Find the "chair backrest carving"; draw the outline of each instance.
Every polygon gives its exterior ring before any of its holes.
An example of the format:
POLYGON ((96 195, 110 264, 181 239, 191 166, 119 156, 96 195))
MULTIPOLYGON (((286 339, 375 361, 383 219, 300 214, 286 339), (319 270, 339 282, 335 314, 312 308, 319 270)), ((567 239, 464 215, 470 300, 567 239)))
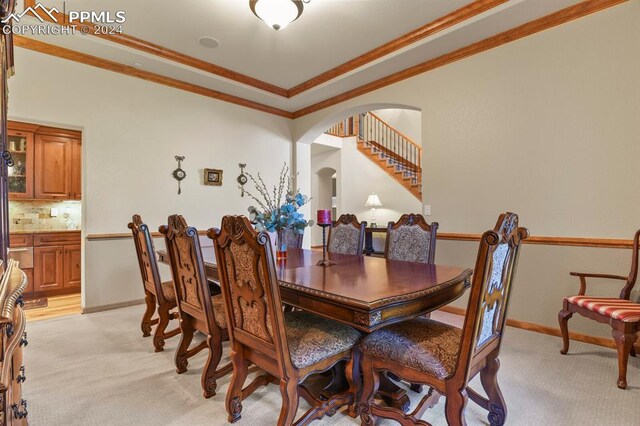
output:
POLYGON ((513 213, 505 213, 500 216, 494 229, 486 232, 482 235, 476 261, 468 306, 463 330, 460 355, 455 375, 459 377, 466 383, 470 367, 478 360, 499 349, 506 319, 507 309, 513 279, 516 270, 521 242, 528 237, 529 233, 527 229, 518 227, 518 216, 513 213))
POLYGON ((397 260, 421 263, 433 264, 435 259, 436 235, 439 224, 435 222, 429 225, 421 214, 404 214, 395 222, 389 222, 387 229, 387 236, 385 248, 385 258, 392 260, 397 260))
POLYGON ((265 232, 257 233, 245 216, 225 216, 222 221, 221 230, 211 229, 207 233, 214 243, 221 287, 225 302, 229 334, 232 344, 240 344, 256 350, 284 364, 282 368, 292 368, 284 328, 284 318, 280 293, 269 235, 265 232))
POLYGON ((633 243, 632 254, 632 258, 631 269, 628 277, 627 284, 622 288, 619 298, 629 300, 633 289, 636 283, 638 277, 639 265, 640 238, 640 229, 635 233, 633 243))
POLYGON ((365 229, 367 224, 366 220, 360 223, 355 215, 349 214, 343 214, 331 225, 328 238, 327 249, 329 253, 334 253, 356 255, 362 255, 363 250, 365 229))
POLYGON ((206 277, 200 242, 196 228, 188 226, 184 218, 179 215, 173 215, 168 217, 168 225, 161 226, 159 230, 164 236, 176 293, 176 301, 182 318, 186 315, 202 320, 206 324, 208 332, 212 335, 218 335, 220 331, 215 322, 214 314, 210 291, 206 277))
POLYGON ((143 223, 142 218, 137 214, 133 214, 132 221, 127 225, 132 232, 138 261, 141 273, 143 284, 146 290, 150 291, 156 295, 159 304, 164 303, 164 295, 162 289, 161 283, 153 241, 147 225, 143 223))

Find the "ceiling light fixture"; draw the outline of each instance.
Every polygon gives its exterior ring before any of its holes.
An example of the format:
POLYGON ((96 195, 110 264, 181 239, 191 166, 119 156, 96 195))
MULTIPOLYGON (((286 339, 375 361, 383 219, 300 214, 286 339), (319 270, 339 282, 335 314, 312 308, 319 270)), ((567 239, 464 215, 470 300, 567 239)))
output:
POLYGON ((270 27, 277 30, 284 28, 290 23, 296 20, 302 14, 304 7, 304 3, 309 3, 311 0, 249 0, 249 4, 250 8, 255 15, 266 23, 270 27))

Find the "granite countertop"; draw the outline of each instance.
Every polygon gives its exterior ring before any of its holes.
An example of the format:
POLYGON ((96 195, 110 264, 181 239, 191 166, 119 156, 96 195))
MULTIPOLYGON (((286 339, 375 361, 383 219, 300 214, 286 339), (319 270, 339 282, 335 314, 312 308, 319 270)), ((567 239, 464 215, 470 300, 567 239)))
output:
POLYGON ((33 230, 10 230, 10 235, 36 234, 55 233, 78 233, 82 231, 79 229, 37 229, 33 230))

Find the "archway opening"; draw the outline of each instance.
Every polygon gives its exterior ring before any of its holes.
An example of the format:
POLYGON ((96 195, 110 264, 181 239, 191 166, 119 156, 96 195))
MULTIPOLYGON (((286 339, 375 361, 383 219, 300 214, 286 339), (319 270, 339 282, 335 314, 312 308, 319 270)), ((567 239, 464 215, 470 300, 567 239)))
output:
MULTIPOLYGON (((311 207, 313 212, 322 209, 331 209, 333 218, 337 217, 337 170, 330 167, 322 167, 312 173, 312 194, 311 207)), ((322 232, 320 227, 313 227, 311 235, 311 246, 322 246, 322 232)))
MULTIPOLYGON (((375 205, 375 223, 382 228, 390 221, 396 221, 403 213, 422 213, 422 119, 420 110, 404 106, 375 104, 363 106, 341 112, 339 121, 328 122, 332 118, 324 118, 319 124, 312 126, 297 143, 306 143, 311 134, 316 136, 308 148, 311 186, 308 193, 317 201, 311 205, 311 215, 319 208, 332 208, 334 221, 340 214, 348 213, 356 215, 360 221, 372 222, 373 218, 369 198, 373 193, 381 203, 375 205), (319 125, 324 130, 317 135, 319 125), (328 197, 331 188, 333 198, 328 197)), ((311 246, 318 246, 322 243, 320 229, 312 231, 311 246)))

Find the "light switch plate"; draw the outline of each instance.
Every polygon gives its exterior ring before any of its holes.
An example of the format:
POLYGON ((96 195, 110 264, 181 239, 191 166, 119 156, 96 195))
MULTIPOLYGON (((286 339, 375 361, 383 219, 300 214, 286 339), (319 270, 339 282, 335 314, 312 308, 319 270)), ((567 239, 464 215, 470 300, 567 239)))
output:
POLYGON ((431 214, 431 206, 429 205, 423 205, 423 215, 426 216, 430 216, 431 214))
POLYGON ((53 217, 57 217, 58 215, 58 209, 56 208, 51 208, 50 212, 50 216, 53 217))

